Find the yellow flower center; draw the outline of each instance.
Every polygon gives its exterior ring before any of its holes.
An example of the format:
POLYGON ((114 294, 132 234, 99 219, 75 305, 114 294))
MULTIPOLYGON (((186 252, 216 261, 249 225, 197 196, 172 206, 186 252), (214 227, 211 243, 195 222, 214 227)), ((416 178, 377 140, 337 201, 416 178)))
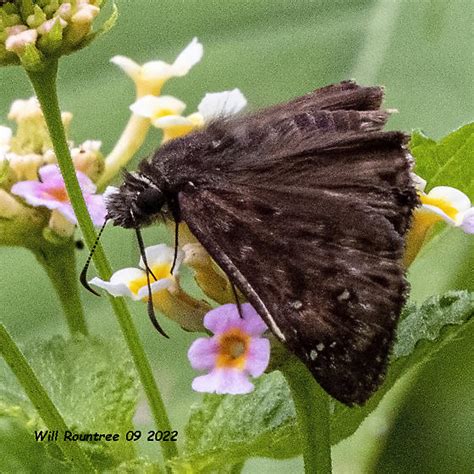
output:
POLYGON ((169 109, 165 108, 160 108, 162 109, 158 109, 155 113, 153 113, 152 119, 156 119, 168 116, 173 115, 173 116, 177 114, 176 110, 169 109))
POLYGON ((65 188, 53 188, 49 190, 48 190, 47 194, 52 197, 57 201, 62 202, 66 202, 70 201, 65 188))
POLYGON ((219 339, 219 346, 216 364, 217 368, 234 368, 242 370, 244 368, 247 356, 250 340, 250 336, 238 328, 233 328, 221 335, 219 339))
MULTIPOLYGON (((170 272, 171 268, 171 264, 169 262, 150 266, 150 268, 154 275, 150 275, 150 282, 152 283, 155 281, 166 278, 171 278, 172 276, 170 272), (152 276, 155 275, 156 279, 152 276)), ((145 271, 142 276, 128 282, 128 286, 131 292, 136 295, 141 288, 147 285, 147 279, 145 271)))

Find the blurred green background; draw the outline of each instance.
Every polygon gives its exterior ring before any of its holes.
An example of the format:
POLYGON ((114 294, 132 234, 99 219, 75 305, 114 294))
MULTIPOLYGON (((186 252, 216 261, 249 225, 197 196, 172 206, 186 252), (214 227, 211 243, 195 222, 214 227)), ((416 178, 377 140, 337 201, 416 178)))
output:
MULTIPOLYGON (((188 103, 188 113, 194 111, 204 93, 240 87, 252 108, 279 102, 332 82, 352 77, 365 84, 385 84, 387 107, 400 110, 389 122, 389 127, 408 131, 418 127, 436 139, 474 118, 473 0, 398 1, 394 0, 301 1, 191 0, 116 0, 121 14, 117 26, 105 37, 83 51, 61 61, 59 87, 62 109, 75 113, 70 137, 77 143, 87 139, 102 139, 104 152, 110 151, 126 122, 134 95, 131 81, 108 61, 114 55, 123 54, 141 63, 155 58, 170 61, 196 35, 205 46, 204 60, 186 77, 168 82, 163 93, 175 95, 188 103)), ((390 403, 352 438, 335 449, 336 472, 353 473, 368 471, 358 459, 375 445, 379 451, 375 472, 473 472, 474 359, 471 330, 422 370, 397 412, 390 403), (386 414, 392 410, 393 426, 387 425, 386 414)), ((50 283, 30 253, 22 249, 0 248, 1 317, 18 342, 67 333, 64 321, 50 283)), ((173 427, 182 430, 191 403, 200 399, 189 387, 194 373, 188 366, 185 353, 193 337, 165 322, 165 329, 173 336, 167 341, 151 329, 143 304, 130 305, 170 411, 173 427)), ((474 288, 474 239, 453 230, 433 242, 411 268, 412 298, 418 302, 433 294, 455 288, 474 288)), ((114 268, 137 265, 137 248, 132 236, 122 229, 108 229, 103 241, 114 268)), ((19 68, 0 69, 1 92, 0 109, 1 123, 7 124, 6 115, 12 100, 33 95, 23 72, 19 68)), ((118 327, 106 300, 82 293, 92 330, 107 338, 119 335, 118 327)), ((301 459, 283 461, 249 460, 244 473, 302 471, 301 459)), ((154 130, 131 168, 159 143, 159 133, 154 130)), ((155 227, 145 233, 147 245, 167 238, 155 227)), ((143 428, 150 421, 144 405, 135 418, 143 428)), ((84 251, 78 254, 79 266, 87 259, 84 251)), ((148 450, 149 457, 158 454, 148 450)))

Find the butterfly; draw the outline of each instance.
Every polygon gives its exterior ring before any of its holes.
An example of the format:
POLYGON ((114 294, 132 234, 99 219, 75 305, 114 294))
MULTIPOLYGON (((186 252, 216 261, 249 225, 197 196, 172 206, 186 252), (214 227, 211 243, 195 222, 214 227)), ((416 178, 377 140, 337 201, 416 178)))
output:
POLYGON ((121 187, 107 196, 108 217, 118 226, 136 229, 152 224, 161 214, 177 223, 185 222, 193 234, 265 321, 275 336, 305 363, 320 385, 333 397, 349 405, 365 402, 383 380, 398 318, 406 298, 407 286, 401 261, 405 238, 418 197, 410 173, 410 157, 405 147, 407 138, 401 131, 381 131, 390 113, 381 108, 384 90, 380 87, 363 87, 350 80, 318 89, 302 97, 249 114, 214 120, 202 129, 164 144, 151 158, 141 162, 136 173, 127 173, 121 187))

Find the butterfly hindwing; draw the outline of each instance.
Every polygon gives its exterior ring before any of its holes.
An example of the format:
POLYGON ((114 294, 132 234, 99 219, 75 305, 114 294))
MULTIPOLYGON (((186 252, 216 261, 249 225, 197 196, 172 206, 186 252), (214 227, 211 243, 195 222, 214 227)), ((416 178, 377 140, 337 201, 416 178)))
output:
POLYGON ((344 147, 301 158, 289 156, 267 164, 269 176, 265 179, 265 158, 259 161, 260 166, 246 167, 246 173, 229 173, 225 181, 216 180, 204 186, 186 188, 179 195, 182 218, 208 251, 255 307, 278 337, 305 362, 322 386, 334 397, 346 403, 360 403, 366 400, 379 384, 383 375, 397 320, 404 302, 405 286, 404 272, 400 264, 403 248, 403 237, 412 208, 405 197, 412 194, 405 152, 400 143, 396 144, 390 134, 379 133, 363 146, 344 147), (331 172, 332 167, 339 168, 338 161, 351 161, 353 172, 331 172), (365 163, 371 163, 372 177, 357 169, 365 163), (398 168, 399 182, 393 182, 392 170, 398 168), (324 161, 330 164, 326 168, 317 164, 324 161), (325 169, 327 178, 321 178, 325 169))

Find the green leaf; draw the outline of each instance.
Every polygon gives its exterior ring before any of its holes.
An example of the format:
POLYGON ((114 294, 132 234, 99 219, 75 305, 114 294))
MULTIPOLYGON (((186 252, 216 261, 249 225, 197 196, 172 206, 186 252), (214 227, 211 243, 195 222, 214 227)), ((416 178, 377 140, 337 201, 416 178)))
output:
POLYGON ((300 453, 299 437, 295 429, 295 410, 291 401, 290 392, 282 375, 277 371, 255 380, 256 390, 248 395, 234 396, 206 395, 201 405, 193 407, 186 429, 186 442, 183 455, 170 463, 174 473, 199 472, 209 467, 214 468, 231 464, 236 464, 250 457, 259 456, 283 459, 296 456, 300 453))
POLYGON ((410 143, 410 149, 415 159, 415 172, 428 182, 428 190, 433 187, 442 185, 456 187, 470 196, 474 195, 474 168, 472 164, 474 160, 474 123, 470 123, 449 134, 438 142, 428 138, 418 131, 413 133, 410 143))
MULTIPOLYGON (((50 342, 36 344, 23 350, 27 358, 69 427, 74 433, 120 433, 120 441, 81 442, 81 446, 88 453, 97 468, 110 468, 135 456, 133 444, 125 441, 125 434, 131 427, 138 396, 137 378, 127 352, 120 343, 105 343, 94 338, 79 337, 73 340, 66 340, 60 337, 54 337, 50 342)), ((0 364, 0 416, 16 420, 26 428, 31 439, 35 430, 46 429, 33 407, 7 367, 0 364)))
POLYGON ((164 472, 158 464, 154 463, 147 459, 143 458, 137 458, 123 463, 108 472, 115 474, 164 474, 164 472))
MULTIPOLYGON (((186 430, 186 442, 184 451, 180 458, 175 459, 170 463, 174 473, 200 472, 243 461, 249 457, 260 456, 283 459, 302 454, 293 403, 286 383, 280 372, 274 372, 257 380, 255 392, 244 396, 230 396, 206 395, 201 404, 193 408, 186 430)), ((385 382, 378 392, 362 407, 351 408, 334 401, 331 425, 332 445, 353 434, 360 424, 377 406, 382 398, 393 386, 397 380, 416 366, 434 357, 442 347, 459 337, 474 314, 474 293, 460 291, 430 298, 418 308, 414 304, 405 308, 400 322, 391 362, 385 382)))
POLYGON ((33 473, 43 474, 55 472, 66 473, 71 472, 70 466, 62 461, 51 456, 49 453, 46 445, 35 441, 31 434, 31 430, 23 423, 17 419, 4 416, 0 416, 0 442, 1 446, 0 465, 0 472, 5 473, 33 473))

